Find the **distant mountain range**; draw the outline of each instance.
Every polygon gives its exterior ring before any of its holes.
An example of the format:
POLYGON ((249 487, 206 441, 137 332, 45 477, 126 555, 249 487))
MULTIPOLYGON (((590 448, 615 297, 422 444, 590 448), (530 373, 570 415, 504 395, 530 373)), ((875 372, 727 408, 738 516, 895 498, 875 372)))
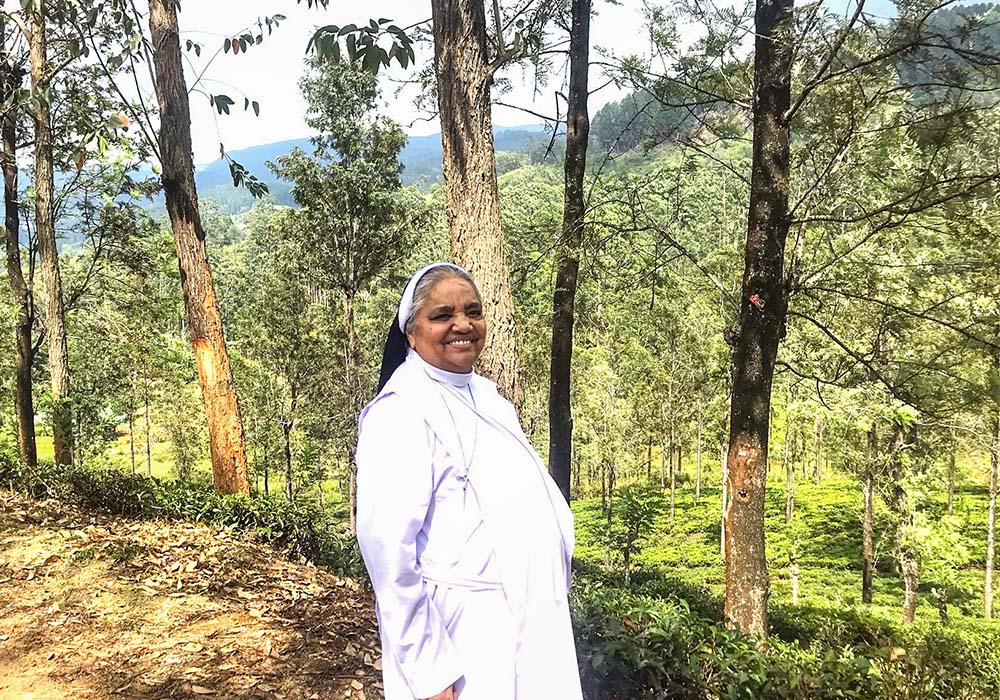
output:
MULTIPOLYGON (((229 155, 267 185, 271 193, 280 204, 292 204, 289 183, 279 180, 266 164, 298 148, 311 155, 313 147, 308 138, 302 138, 261 145, 229 152, 229 155)), ((402 180, 405 185, 415 185, 425 191, 440 179, 442 164, 441 135, 436 133, 431 135, 410 137, 399 155, 403 166, 402 180)), ((234 214, 248 210, 252 205, 252 199, 245 189, 234 189, 227 161, 221 159, 197 168, 196 181, 200 197, 214 199, 223 210, 234 214)), ((513 127, 494 126, 495 151, 525 152, 546 141, 548 137, 542 124, 513 127)))

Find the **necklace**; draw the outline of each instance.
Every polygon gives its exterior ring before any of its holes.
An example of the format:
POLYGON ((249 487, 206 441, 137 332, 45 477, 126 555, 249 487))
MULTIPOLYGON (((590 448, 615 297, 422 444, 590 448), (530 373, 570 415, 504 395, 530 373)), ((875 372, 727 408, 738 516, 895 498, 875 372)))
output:
MULTIPOLYGON (((462 475, 462 479, 467 485, 467 478, 478 444, 478 413, 475 407, 475 398, 470 386, 469 395, 473 417, 473 438, 471 451, 467 454, 460 427, 444 394, 440 395, 454 426, 461 453, 461 457, 464 469, 462 475)), ((455 388, 447 384, 439 383, 448 393, 454 396, 459 402, 468 407, 465 396, 455 388)))

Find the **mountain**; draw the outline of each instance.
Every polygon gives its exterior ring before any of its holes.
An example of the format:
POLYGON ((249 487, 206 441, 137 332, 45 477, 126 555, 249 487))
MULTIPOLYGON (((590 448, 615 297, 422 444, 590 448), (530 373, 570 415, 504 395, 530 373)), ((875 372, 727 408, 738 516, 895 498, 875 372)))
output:
MULTIPOLYGON (((266 164, 288 154, 296 147, 310 154, 314 148, 307 138, 302 138, 261 145, 230 152, 229 155, 265 183, 276 200, 282 204, 293 204, 289 183, 279 180, 266 164)), ((414 185, 426 192, 441 178, 442 158, 441 138, 439 132, 431 135, 410 137, 399 155, 403 166, 402 180, 405 185, 414 185)), ((196 181, 200 197, 214 199, 224 211, 234 214, 248 210, 254 202, 246 190, 233 187, 227 160, 220 159, 211 163, 199 166, 196 173, 196 181)), ((542 125, 528 125, 515 127, 494 126, 495 151, 526 152, 548 138, 542 125)))

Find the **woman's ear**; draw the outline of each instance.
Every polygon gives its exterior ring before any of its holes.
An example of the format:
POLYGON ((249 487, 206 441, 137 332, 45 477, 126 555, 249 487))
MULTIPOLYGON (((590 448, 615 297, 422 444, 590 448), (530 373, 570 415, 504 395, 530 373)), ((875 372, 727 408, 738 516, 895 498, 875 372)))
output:
POLYGON ((410 349, 414 347, 414 337, 412 333, 408 332, 405 334, 406 336, 407 343, 410 349))

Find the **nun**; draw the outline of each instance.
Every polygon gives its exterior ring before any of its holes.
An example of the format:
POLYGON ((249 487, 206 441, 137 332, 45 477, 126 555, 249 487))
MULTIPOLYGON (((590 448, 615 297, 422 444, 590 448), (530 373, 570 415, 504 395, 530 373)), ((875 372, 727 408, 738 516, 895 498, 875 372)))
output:
POLYGON ((574 541, 572 515, 564 499, 523 432, 512 404, 498 394, 495 384, 472 371, 488 337, 482 299, 469 273, 451 263, 436 263, 419 270, 407 283, 385 345, 378 395, 361 411, 357 455, 357 527, 361 551, 377 597, 385 700, 580 700, 582 696, 567 598, 574 541))

